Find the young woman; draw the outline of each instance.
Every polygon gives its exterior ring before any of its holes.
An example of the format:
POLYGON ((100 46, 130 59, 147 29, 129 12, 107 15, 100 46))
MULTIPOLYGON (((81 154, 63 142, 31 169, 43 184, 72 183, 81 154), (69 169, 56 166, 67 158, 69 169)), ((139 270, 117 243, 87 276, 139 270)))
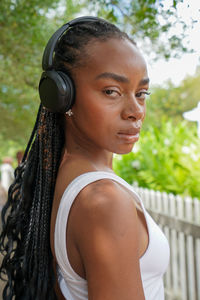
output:
POLYGON ((6 274, 8 278, 2 299, 23 299, 112 300, 164 300, 164 294, 162 277, 167 268, 169 257, 169 247, 165 237, 146 211, 139 197, 126 182, 113 173, 112 166, 113 153, 124 154, 129 153, 138 139, 146 111, 145 98, 148 93, 148 78, 146 64, 135 43, 115 26, 101 19, 88 17, 74 20, 55 33, 45 49, 43 60, 44 73, 40 82, 40 95, 42 103, 40 107, 34 129, 22 162, 16 170, 14 182, 9 191, 8 201, 3 211, 3 231, 1 235, 1 249, 4 255, 1 271, 2 276, 6 274))

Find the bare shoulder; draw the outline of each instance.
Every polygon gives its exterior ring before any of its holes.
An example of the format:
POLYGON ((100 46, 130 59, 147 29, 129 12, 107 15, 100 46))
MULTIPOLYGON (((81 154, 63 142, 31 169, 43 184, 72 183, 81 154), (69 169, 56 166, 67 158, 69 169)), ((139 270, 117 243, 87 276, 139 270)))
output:
POLYGON ((81 227, 83 227, 80 232, 80 225, 77 229, 78 234, 85 228, 87 230, 92 230, 91 227, 94 228, 100 226, 102 231, 104 227, 114 233, 115 232, 122 233, 123 230, 126 231, 128 227, 132 228, 136 228, 137 224, 137 213, 135 205, 133 199, 130 195, 121 185, 114 181, 109 179, 101 179, 90 184, 85 187, 78 195, 74 204, 74 211, 77 217, 82 224, 81 227))
POLYGON ((127 190, 123 188, 120 184, 112 180, 108 179, 100 179, 86 186, 79 194, 77 198, 77 199, 80 204, 81 208, 82 208, 89 211, 98 208, 102 210, 110 208, 115 208, 119 207, 121 210, 124 206, 124 209, 131 206, 134 210, 135 205, 133 199, 130 195, 127 190))

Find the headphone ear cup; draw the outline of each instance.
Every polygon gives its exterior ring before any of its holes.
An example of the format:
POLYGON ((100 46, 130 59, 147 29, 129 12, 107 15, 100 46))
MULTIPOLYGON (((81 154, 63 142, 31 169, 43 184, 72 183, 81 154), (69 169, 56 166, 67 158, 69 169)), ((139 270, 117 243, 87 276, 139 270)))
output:
POLYGON ((52 71, 47 71, 43 72, 40 80, 39 87, 39 93, 42 105, 50 110, 50 111, 58 113, 64 113, 69 110, 72 106, 74 102, 75 95, 75 91, 73 83, 71 79, 68 75, 61 71, 50 70, 52 71))

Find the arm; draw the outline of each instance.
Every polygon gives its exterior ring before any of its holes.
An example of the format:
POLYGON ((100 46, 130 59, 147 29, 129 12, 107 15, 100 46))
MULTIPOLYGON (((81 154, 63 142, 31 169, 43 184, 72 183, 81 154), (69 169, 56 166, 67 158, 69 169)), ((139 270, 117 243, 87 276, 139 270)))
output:
POLYGON ((132 199, 119 185, 111 181, 102 180, 88 186, 80 193, 76 202, 78 206, 77 213, 77 224, 74 231, 76 243, 81 255, 85 269, 88 287, 89 300, 145 300, 144 296, 141 279, 139 264, 138 240, 139 241, 137 221, 138 221, 136 208, 132 199))

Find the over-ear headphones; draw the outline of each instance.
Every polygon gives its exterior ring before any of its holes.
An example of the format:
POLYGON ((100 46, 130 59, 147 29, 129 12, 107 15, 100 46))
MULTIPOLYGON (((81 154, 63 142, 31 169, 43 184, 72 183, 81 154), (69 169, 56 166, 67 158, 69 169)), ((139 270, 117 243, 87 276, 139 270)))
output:
POLYGON ((44 51, 42 62, 42 67, 44 71, 41 76, 39 84, 39 93, 42 105, 49 109, 50 111, 55 112, 64 113, 68 111, 72 106, 74 102, 75 96, 75 88, 71 79, 67 74, 61 71, 56 71, 53 67, 53 60, 55 48, 58 42, 64 33, 71 27, 81 23, 93 21, 102 21, 106 22, 105 20, 95 17, 88 16, 84 16, 75 19, 65 24, 55 32, 49 40, 44 51))

